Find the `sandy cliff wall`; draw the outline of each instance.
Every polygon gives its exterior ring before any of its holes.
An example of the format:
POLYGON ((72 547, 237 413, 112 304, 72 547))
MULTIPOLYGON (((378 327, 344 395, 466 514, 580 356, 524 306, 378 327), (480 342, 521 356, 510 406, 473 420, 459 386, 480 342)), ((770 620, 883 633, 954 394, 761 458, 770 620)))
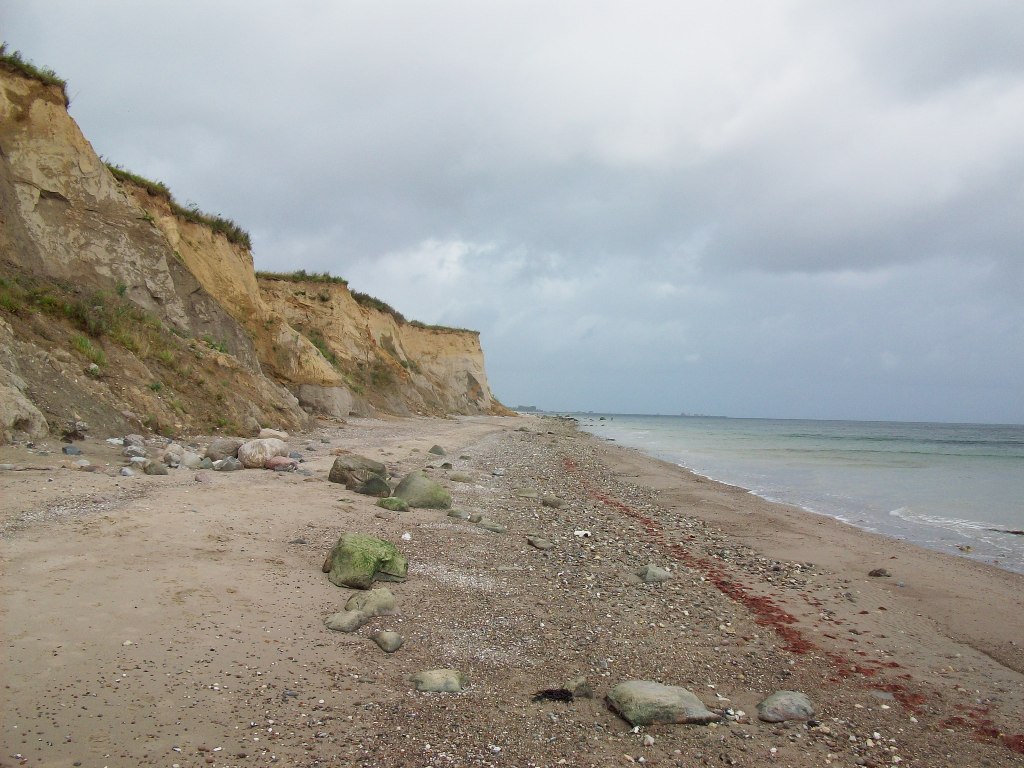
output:
POLYGON ((258 284, 265 301, 282 315, 290 325, 315 341, 332 360, 353 397, 353 408, 357 411, 368 405, 393 413, 499 413, 505 411, 490 392, 478 332, 431 328, 407 322, 386 311, 359 303, 343 283, 284 280, 261 277, 258 284))
POLYGON ((147 425, 169 431, 210 427, 247 431, 256 423, 294 427, 307 423, 309 411, 339 416, 380 410, 395 414, 499 411, 487 385, 478 336, 471 332, 443 332, 420 328, 357 303, 344 285, 257 281, 249 249, 174 210, 169 197, 111 174, 67 112, 62 90, 0 65, 0 321, 0 437, 58 429, 57 423, 84 417, 113 430, 147 425))

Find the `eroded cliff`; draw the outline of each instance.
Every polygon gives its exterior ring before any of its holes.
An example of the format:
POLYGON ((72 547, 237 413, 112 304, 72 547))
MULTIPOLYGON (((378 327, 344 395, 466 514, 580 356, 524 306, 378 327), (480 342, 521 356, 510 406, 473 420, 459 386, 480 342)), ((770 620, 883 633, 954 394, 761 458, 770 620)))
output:
POLYGON ((130 174, 112 172, 97 155, 67 111, 63 90, 4 63, 0 64, 0 435, 38 435, 79 419, 111 432, 148 427, 166 432, 207 430, 250 431, 258 425, 294 428, 307 424, 312 413, 337 416, 378 411, 393 413, 501 412, 488 387, 477 333, 418 327, 357 303, 343 283, 313 284, 257 278, 248 246, 178 207, 163 186, 133 182, 130 174))

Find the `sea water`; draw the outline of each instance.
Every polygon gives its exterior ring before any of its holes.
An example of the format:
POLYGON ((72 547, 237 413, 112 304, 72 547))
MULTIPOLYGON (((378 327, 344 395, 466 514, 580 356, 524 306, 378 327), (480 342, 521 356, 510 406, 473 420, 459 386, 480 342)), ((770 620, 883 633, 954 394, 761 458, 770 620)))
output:
POLYGON ((1024 573, 1024 536, 1006 532, 1024 530, 1024 426, 956 424, 714 418, 695 417, 575 414, 584 430, 679 465, 709 478, 745 488, 758 496, 833 517, 864 529, 943 551, 993 563, 1005 569, 1024 573))

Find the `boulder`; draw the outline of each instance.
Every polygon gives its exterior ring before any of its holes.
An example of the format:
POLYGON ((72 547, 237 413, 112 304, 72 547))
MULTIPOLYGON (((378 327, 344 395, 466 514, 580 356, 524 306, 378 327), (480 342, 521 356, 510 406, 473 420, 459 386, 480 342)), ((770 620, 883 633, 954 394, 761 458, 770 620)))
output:
POLYGON ((391 511, 400 512, 408 511, 409 507, 408 503, 402 499, 392 496, 379 499, 376 505, 383 508, 391 511))
POLYGON ((369 590, 374 580, 404 581, 407 575, 408 563, 392 543, 368 535, 350 533, 343 535, 332 549, 323 566, 323 571, 327 573, 330 581, 337 586, 369 590))
POLYGON ((327 479, 331 482, 338 483, 353 487, 364 483, 374 476, 386 479, 387 475, 387 469, 383 463, 355 454, 346 454, 337 457, 332 466, 327 479))
POLYGON ((180 465, 190 469, 198 469, 203 459, 196 453, 187 450, 183 452, 180 461, 180 465))
POLYGON ((215 462, 229 457, 236 458, 240 446, 246 441, 241 438, 231 437, 221 437, 213 440, 207 447, 205 451, 205 456, 215 462))
POLYGON ((450 494, 437 482, 427 477, 421 472, 413 472, 405 476, 395 489, 393 495, 404 500, 412 507, 439 509, 447 509, 451 507, 452 501, 450 494))
POLYGON ((146 475, 168 475, 168 466, 161 462, 152 461, 148 461, 144 466, 143 470, 146 475))
POLYGON ((766 722, 774 723, 795 720, 805 721, 814 718, 816 712, 814 706, 806 695, 800 692, 788 691, 776 691, 757 705, 759 719, 766 722))
POLYGON ((369 478, 364 482, 352 488, 356 493, 383 498, 391 497, 391 487, 385 479, 379 476, 375 475, 369 478))
POLYGON ((174 443, 169 443, 161 454, 161 461, 166 465, 170 467, 175 468, 181 465, 185 450, 181 445, 174 443))
POLYGON ((720 715, 708 710, 694 693, 682 687, 664 685, 653 681, 632 680, 617 684, 609 692, 607 696, 608 703, 625 719, 635 726, 645 726, 655 723, 686 723, 705 724, 721 719, 720 715))
POLYGON ((138 434, 128 434, 122 438, 124 446, 130 446, 145 447, 145 440, 143 436, 138 434))
POLYGON ((287 457, 289 450, 287 444, 277 438, 267 438, 261 439, 257 438, 246 442, 239 446, 237 455, 244 468, 263 468, 268 459, 277 456, 287 457))
POLYGON ((242 464, 236 457, 229 457, 212 462, 212 469, 215 471, 235 471, 244 469, 242 464))
POLYGON ((262 439, 275 438, 286 442, 289 438, 288 432, 285 432, 267 428, 262 428, 258 434, 257 438, 262 439))
POLYGON ((133 445, 129 445, 122 450, 122 455, 129 458, 136 457, 143 457, 147 456, 147 451, 143 446, 133 445))
POLYGON ((414 683, 417 691, 424 692, 460 692, 466 683, 466 678, 460 671, 452 669, 437 669, 418 672, 408 679, 414 683))

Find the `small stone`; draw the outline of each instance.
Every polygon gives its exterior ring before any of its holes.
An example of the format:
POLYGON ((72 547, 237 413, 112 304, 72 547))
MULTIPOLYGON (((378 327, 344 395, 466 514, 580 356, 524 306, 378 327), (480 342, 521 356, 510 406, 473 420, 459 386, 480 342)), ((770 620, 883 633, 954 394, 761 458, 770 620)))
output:
POLYGON ((258 439, 277 439, 282 441, 286 441, 290 438, 287 432, 280 431, 267 428, 262 428, 258 434, 258 439))
POLYGON ((435 455, 442 456, 446 455, 446 451, 440 446, 435 444, 430 448, 427 452, 435 455))
POLYGON ((168 467, 164 463, 155 461, 148 461, 145 465, 143 470, 146 475, 168 475, 168 467))
POLYGON ((126 457, 144 457, 148 454, 144 447, 136 445, 129 445, 122 450, 122 455, 126 457))
POLYGON ((547 551, 554 548, 554 543, 547 539, 539 536, 532 535, 527 537, 528 544, 542 551, 547 551))
POLYGON ((879 568, 872 570, 868 573, 869 577, 891 577, 892 574, 885 568, 879 568))
POLYGON ((324 622, 326 627, 330 630, 348 633, 353 632, 359 628, 368 621, 371 617, 359 610, 346 610, 327 617, 324 622))
POLYGON ((372 636, 374 641, 385 653, 393 653, 403 646, 404 642, 404 637, 397 632, 391 631, 379 631, 372 636))
POLYGON ((528 487, 521 487, 514 490, 514 495, 520 498, 535 499, 539 498, 539 493, 536 488, 528 487))
POLYGON ((298 467, 297 460, 284 456, 272 456, 265 461, 264 468, 274 471, 295 471, 298 467))
POLYGON ((396 612, 396 600, 392 592, 387 587, 379 587, 352 596, 345 604, 345 611, 359 611, 370 617, 392 614, 396 612))
POLYGON ((488 519, 483 519, 478 522, 479 527, 495 533, 503 533, 507 531, 506 527, 488 519))
POLYGON ((594 697, 594 692, 589 682, 585 676, 577 676, 567 681, 563 687, 574 695, 575 698, 585 698, 590 699, 594 697))
POLYGON ((71 445, 66 445, 62 447, 62 453, 66 455, 81 455, 82 451, 75 446, 71 445))
POLYGON ((122 467, 119 472, 120 475, 126 477, 133 477, 135 474, 133 470, 128 467, 122 467))
POLYGON ((408 679, 414 683, 417 691, 422 692, 460 692, 466 683, 466 678, 460 671, 452 669, 437 669, 418 672, 408 679))
POLYGON ((777 691, 757 705, 759 719, 766 722, 776 723, 791 720, 811 720, 815 714, 815 708, 807 696, 801 692, 787 691, 777 691))
POLYGON ((482 514, 478 513, 471 513, 468 517, 469 522, 474 523, 480 523, 484 518, 482 514))
POLYGON ((237 471, 243 469, 243 464, 236 458, 232 457, 228 457, 220 460, 214 461, 212 467, 214 471, 237 471))
POLYGON ((462 483, 471 483, 475 481, 472 476, 466 473, 460 472, 453 472, 447 478, 453 482, 462 483))
POLYGON ((462 520, 468 520, 471 516, 469 512, 463 510, 453 509, 448 512, 446 516, 462 520))
POLYGON ((636 573, 644 583, 661 583, 666 582, 672 579, 671 573, 666 569, 659 567, 652 563, 650 563, 636 573))
POLYGON ((564 506, 564 501, 561 499, 550 495, 546 495, 541 498, 542 506, 550 508, 560 508, 564 506))

